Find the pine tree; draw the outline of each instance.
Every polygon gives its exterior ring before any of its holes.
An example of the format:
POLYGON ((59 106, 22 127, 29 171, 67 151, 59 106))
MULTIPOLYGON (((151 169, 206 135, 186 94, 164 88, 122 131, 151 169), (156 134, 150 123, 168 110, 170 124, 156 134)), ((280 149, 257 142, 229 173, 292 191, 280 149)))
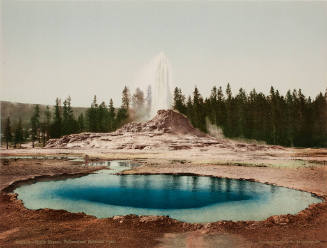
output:
POLYGON ((51 125, 50 132, 51 130, 51 137, 53 138, 57 138, 61 137, 62 133, 62 119, 61 102, 59 98, 56 98, 56 102, 55 107, 53 118, 53 122, 51 125))
POLYGON ((218 109, 218 95, 217 88, 218 87, 214 86, 211 91, 211 93, 209 99, 205 102, 207 102, 208 114, 209 119, 212 124, 216 125, 218 124, 217 119, 217 115, 216 113, 218 109))
POLYGON ((109 129, 108 113, 107 108, 105 102, 102 102, 99 106, 98 108, 97 115, 98 128, 97 131, 103 132, 107 132, 109 129))
POLYGON ((73 133, 76 133, 78 128, 76 120, 75 121, 73 110, 71 106, 71 98, 70 96, 65 99, 63 109, 63 114, 62 131, 64 135, 65 135, 73 133))
POLYGON ((255 139, 258 137, 257 132, 259 125, 257 98, 257 93, 255 89, 254 89, 249 93, 248 100, 248 111, 249 109, 248 116, 248 132, 247 130, 248 138, 251 139, 255 139))
POLYGON ((46 109, 44 113, 45 117, 44 124, 44 141, 43 141, 45 145, 45 141, 47 141, 49 139, 50 133, 51 118, 51 114, 49 106, 46 106, 46 109))
POLYGON ((117 129, 118 128, 122 126, 124 124, 125 124, 128 118, 128 113, 126 108, 124 107, 122 107, 118 109, 117 116, 115 121, 115 125, 117 129))
POLYGON ((110 132, 115 130, 115 109, 113 104, 113 100, 111 99, 110 98, 109 107, 109 130, 110 132))
POLYGON ((217 102, 216 111, 216 115, 215 120, 216 118, 216 124, 220 127, 221 127, 225 124, 226 120, 226 114, 224 100, 224 96, 223 91, 221 86, 220 86, 217 91, 217 102))
POLYGON ((181 89, 177 87, 176 87, 174 91, 174 99, 173 108, 177 110, 181 113, 186 114, 185 97, 182 93, 181 89))
POLYGON ((235 134, 236 136, 241 137, 245 137, 247 133, 246 127, 247 123, 247 96, 245 91, 241 88, 240 89, 238 95, 237 95, 235 100, 236 102, 236 113, 235 113, 237 117, 236 120, 236 124, 234 127, 235 130, 236 128, 235 134))
POLYGON ((45 146, 46 142, 46 124, 45 122, 41 122, 40 124, 40 128, 42 139, 42 143, 43 147, 45 146))
POLYGON ((127 87, 125 86, 123 91, 122 94, 122 104, 120 108, 118 109, 115 121, 115 127, 118 128, 120 127, 128 121, 129 117, 129 106, 130 100, 129 91, 127 87))
POLYGON ((66 98, 63 103, 63 112, 62 127, 62 131, 63 135, 66 135, 70 133, 69 121, 69 117, 68 102, 66 98))
POLYGON ((29 135, 30 135, 28 130, 29 129, 25 128, 23 130, 23 142, 25 142, 29 139, 29 135))
POLYGON ((10 121, 10 117, 7 117, 7 118, 4 131, 4 138, 6 142, 6 149, 8 149, 9 145, 9 141, 10 143, 12 139, 11 126, 10 121))
POLYGON ((98 106, 96 96, 94 96, 93 101, 90 108, 87 110, 87 114, 88 130, 92 132, 97 132, 98 130, 98 106))
POLYGON ((233 113, 232 98, 232 94, 230 85, 228 82, 226 90, 226 98, 227 96, 225 103, 226 117, 226 121, 223 129, 224 133, 227 137, 232 137, 233 135, 232 129, 233 131, 232 123, 233 113))
POLYGON ((85 129, 85 122, 83 113, 81 113, 78 117, 78 122, 77 120, 78 124, 78 132, 83 132, 85 129))
POLYGON ((291 90, 288 90, 286 96, 286 112, 285 116, 286 120, 286 145, 290 146, 294 146, 295 126, 294 114, 293 114, 295 110, 294 109, 294 104, 293 97, 290 91, 291 90))
POLYGON ((186 114, 188 118, 191 122, 194 127, 193 107, 193 105, 191 96, 188 96, 187 102, 186 105, 186 114))
POLYGON ((40 116, 40 112, 39 105, 35 105, 34 110, 34 112, 31 118, 31 132, 32 146, 34 149, 34 144, 36 139, 39 139, 39 143, 40 141, 40 134, 39 136, 40 130, 40 119, 39 121, 40 116))
POLYGON ((15 130, 14 143, 15 148, 16 148, 18 144, 20 148, 21 146, 21 144, 23 140, 23 131, 21 118, 20 117, 17 125, 17 126, 15 130))
POLYGON ((126 109, 127 111, 129 110, 130 102, 130 94, 129 89, 125 86, 122 93, 122 107, 126 109))
POLYGON ((275 91, 273 87, 271 85, 270 92, 269 101, 271 108, 269 112, 270 112, 270 122, 271 126, 270 128, 271 132, 269 136, 269 143, 273 144, 277 144, 277 126, 278 124, 276 123, 277 107, 277 100, 275 95, 275 91))
POLYGON ((193 105, 193 120, 194 126, 202 130, 203 130, 204 123, 201 123, 205 120, 202 120, 202 116, 203 112, 202 111, 201 104, 203 100, 201 96, 197 87, 196 86, 193 92, 193 97, 192 101, 193 105))

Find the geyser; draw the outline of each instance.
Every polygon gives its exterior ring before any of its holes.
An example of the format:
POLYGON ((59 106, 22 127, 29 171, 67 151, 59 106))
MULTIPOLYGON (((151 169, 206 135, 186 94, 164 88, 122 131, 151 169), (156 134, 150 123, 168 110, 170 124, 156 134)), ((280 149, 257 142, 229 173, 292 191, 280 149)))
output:
POLYGON ((156 62, 156 68, 154 78, 154 80, 151 85, 152 95, 151 116, 155 116, 158 110, 163 109, 169 109, 171 106, 172 97, 171 90, 171 72, 170 65, 167 58, 164 54, 165 53, 160 53, 156 62))
POLYGON ((172 105, 172 70, 169 61, 163 52, 161 52, 148 64, 144 67, 139 78, 137 81, 138 86, 143 89, 144 92, 149 92, 149 87, 150 89, 151 105, 150 118, 154 117, 159 109, 170 109, 172 105))

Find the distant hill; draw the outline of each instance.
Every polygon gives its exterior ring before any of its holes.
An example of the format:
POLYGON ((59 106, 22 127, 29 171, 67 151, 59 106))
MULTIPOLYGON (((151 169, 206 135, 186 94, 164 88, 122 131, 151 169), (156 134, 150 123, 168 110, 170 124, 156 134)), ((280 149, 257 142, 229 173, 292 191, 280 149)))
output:
MULTIPOLYGON (((30 119, 33 113, 34 108, 36 104, 21 103, 6 101, 0 101, 1 107, 1 130, 3 126, 4 128, 4 124, 7 117, 10 116, 10 118, 12 126, 14 126, 18 121, 20 117, 22 120, 23 127, 28 127, 30 122, 30 119)), ((51 112, 53 113, 54 107, 53 105, 46 105, 39 104, 40 110, 40 117, 41 121, 44 117, 44 113, 47 106, 49 106, 51 112)), ((79 117, 77 116, 82 113, 85 114, 87 108, 83 107, 73 107, 73 109, 75 117, 79 117)))

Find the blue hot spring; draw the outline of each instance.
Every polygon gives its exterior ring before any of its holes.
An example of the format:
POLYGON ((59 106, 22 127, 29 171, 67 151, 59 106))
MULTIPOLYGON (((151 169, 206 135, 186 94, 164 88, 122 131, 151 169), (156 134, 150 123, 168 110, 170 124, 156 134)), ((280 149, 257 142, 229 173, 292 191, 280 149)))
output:
POLYGON ((168 215, 173 218, 187 222, 212 222, 220 220, 262 220, 272 215, 287 214, 295 214, 313 203, 321 202, 321 200, 309 193, 286 188, 242 180, 197 176, 161 175, 117 175, 113 174, 134 166, 129 161, 112 161, 110 162, 100 162, 108 165, 108 170, 102 170, 92 174, 78 178, 70 178, 63 180, 42 181, 18 187, 15 191, 28 209, 50 208, 55 209, 64 209, 71 212, 82 212, 102 218, 111 216, 132 214, 143 215, 168 215))

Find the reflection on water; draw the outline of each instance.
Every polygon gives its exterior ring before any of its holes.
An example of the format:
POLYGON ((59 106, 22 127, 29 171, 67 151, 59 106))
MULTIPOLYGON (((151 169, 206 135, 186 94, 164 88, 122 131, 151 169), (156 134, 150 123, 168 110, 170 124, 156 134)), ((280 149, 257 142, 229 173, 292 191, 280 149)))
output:
POLYGON ((78 178, 74 178, 57 181, 38 182, 34 184, 22 186, 15 190, 23 201, 26 207, 33 209, 43 208, 64 209, 73 212, 83 212, 100 217, 108 217, 116 215, 136 214, 141 215, 168 215, 176 219, 189 222, 210 222, 220 220, 260 220, 276 214, 296 213, 314 202, 320 202, 320 199, 314 197, 308 193, 275 186, 241 180, 198 176, 154 175, 114 175, 116 173, 132 167, 133 163, 126 161, 119 161, 105 162, 91 162, 87 165, 108 165, 108 169, 99 171, 97 173, 78 178))

